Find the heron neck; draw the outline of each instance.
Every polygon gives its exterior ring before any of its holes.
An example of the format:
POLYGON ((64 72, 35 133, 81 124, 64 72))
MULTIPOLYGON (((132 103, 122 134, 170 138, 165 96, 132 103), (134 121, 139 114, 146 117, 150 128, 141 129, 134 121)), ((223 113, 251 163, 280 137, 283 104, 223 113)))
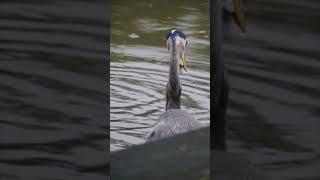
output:
POLYGON ((180 86, 179 71, 179 58, 178 60, 179 55, 178 53, 179 53, 175 44, 174 42, 171 50, 169 66, 169 83, 171 88, 176 89, 177 89, 178 86, 180 86))
POLYGON ((169 73, 169 81, 167 85, 167 98, 166 109, 180 109, 181 86, 180 84, 179 73, 179 62, 180 52, 176 44, 173 39, 172 47, 170 51, 169 73))

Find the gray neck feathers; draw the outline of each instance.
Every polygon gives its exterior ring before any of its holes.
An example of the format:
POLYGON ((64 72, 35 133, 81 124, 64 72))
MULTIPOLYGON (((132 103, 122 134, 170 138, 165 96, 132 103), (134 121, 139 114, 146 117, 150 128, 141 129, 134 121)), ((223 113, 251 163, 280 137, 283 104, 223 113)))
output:
POLYGON ((169 81, 167 85, 166 94, 166 110, 171 109, 180 109, 181 86, 180 84, 179 75, 179 58, 181 55, 181 50, 178 48, 183 48, 178 46, 182 44, 176 45, 175 40, 174 38, 172 41, 172 47, 170 51, 169 73, 169 81))

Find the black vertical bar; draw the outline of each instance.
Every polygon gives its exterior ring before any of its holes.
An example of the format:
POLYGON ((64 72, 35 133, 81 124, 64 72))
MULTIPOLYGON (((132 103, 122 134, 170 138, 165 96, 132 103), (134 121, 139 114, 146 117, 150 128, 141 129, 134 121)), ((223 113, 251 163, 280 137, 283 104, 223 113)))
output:
MULTIPOLYGON (((213 149, 224 150, 226 149, 226 123, 225 116, 227 107, 228 99, 228 89, 229 91, 227 75, 224 65, 223 46, 223 11, 222 4, 221 0, 211 0, 210 7, 210 71, 211 75, 210 92, 210 104, 211 108, 210 115, 210 148, 212 152, 213 149)), ((211 154, 211 165, 214 159, 213 153, 211 154)), ((211 178, 213 175, 213 168, 211 168, 211 178)))
POLYGON ((210 20, 211 24, 210 29, 210 38, 211 44, 210 49, 211 49, 210 53, 211 63, 210 67, 212 80, 211 82, 210 91, 212 95, 211 98, 211 106, 212 110, 210 114, 211 116, 211 147, 214 149, 226 150, 225 137, 226 126, 225 115, 227 106, 228 98, 228 82, 226 70, 224 66, 223 45, 223 18, 222 5, 221 0, 212 0, 211 9, 211 16, 210 20))
POLYGON ((107 101, 106 104, 106 114, 107 132, 107 164, 108 162, 107 173, 108 179, 110 179, 110 136, 110 60, 111 62, 110 53, 110 29, 111 11, 111 2, 109 1, 107 1, 107 17, 106 32, 107 36, 106 41, 106 81, 106 88, 105 86, 106 92, 107 101))

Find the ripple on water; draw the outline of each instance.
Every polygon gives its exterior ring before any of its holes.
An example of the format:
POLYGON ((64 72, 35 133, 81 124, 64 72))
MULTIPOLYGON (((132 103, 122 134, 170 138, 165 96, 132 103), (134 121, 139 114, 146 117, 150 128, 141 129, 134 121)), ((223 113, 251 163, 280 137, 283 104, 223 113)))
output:
MULTIPOLYGON (((159 48, 147 46, 113 46, 112 51, 114 57, 126 59, 122 62, 111 62, 110 96, 111 100, 111 137, 112 141, 111 150, 116 150, 124 148, 128 146, 145 142, 145 135, 149 131, 165 108, 165 95, 166 85, 168 81, 168 50, 164 48, 159 48)), ((196 69, 193 67, 204 67, 208 63, 204 63, 203 60, 195 60, 190 64, 194 65, 188 68, 188 73, 180 76, 182 83, 182 109, 188 109, 194 116, 205 124, 209 124, 209 83, 210 79, 209 72, 205 71, 200 68, 196 69)), ((189 59, 196 59, 198 55, 194 54, 189 59)))

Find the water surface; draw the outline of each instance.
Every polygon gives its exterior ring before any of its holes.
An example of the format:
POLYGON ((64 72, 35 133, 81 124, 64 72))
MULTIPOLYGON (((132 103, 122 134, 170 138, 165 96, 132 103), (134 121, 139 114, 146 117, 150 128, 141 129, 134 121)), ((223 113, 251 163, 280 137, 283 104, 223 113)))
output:
POLYGON ((320 174, 318 170, 320 166, 320 133, 319 129, 320 125, 320 86, 319 82, 320 72, 320 27, 318 21, 320 6, 319 1, 309 0, 303 1, 291 1, 287 0, 275 1, 261 0, 257 1, 251 1, 247 3, 248 31, 245 35, 238 35, 236 31, 230 30, 225 46, 226 63, 229 70, 230 89, 230 105, 228 111, 229 128, 228 135, 229 151, 239 154, 249 160, 257 167, 279 179, 320 178, 320 174))
POLYGON ((61 179, 105 179, 107 174, 107 164, 106 153, 107 149, 106 120, 105 72, 104 67, 106 63, 106 22, 105 3, 78 1, 53 1, 33 0, 25 3, 16 1, 1 1, 0 6, 0 111, 0 178, 5 180, 28 179, 56 180, 61 179))

